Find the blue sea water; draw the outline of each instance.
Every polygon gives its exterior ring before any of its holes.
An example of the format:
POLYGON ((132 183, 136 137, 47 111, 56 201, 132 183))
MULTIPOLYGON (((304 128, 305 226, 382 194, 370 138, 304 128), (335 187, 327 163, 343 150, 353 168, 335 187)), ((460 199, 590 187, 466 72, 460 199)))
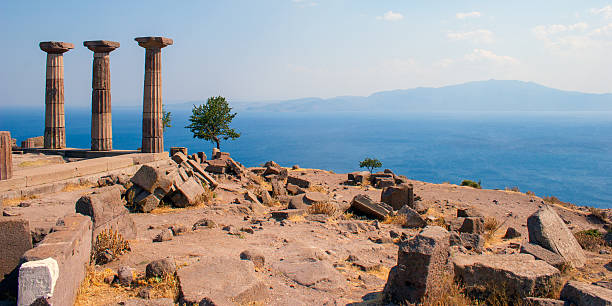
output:
MULTIPOLYGON (((522 191, 532 191, 541 196, 555 195, 563 201, 612 209, 612 113, 604 112, 515 112, 488 113, 484 112, 430 113, 258 113, 240 112, 232 124, 242 135, 239 139, 222 143, 222 149, 247 166, 257 166, 271 159, 287 167, 298 163, 301 167, 329 169, 339 173, 359 170, 358 163, 366 157, 379 158, 384 167, 417 180, 439 183, 444 182, 459 183, 464 179, 481 180, 484 188, 490 189, 517 186, 522 191)), ((44 111, 40 109, 1 109, 0 114, 0 130, 9 130, 18 140, 43 134, 44 111)), ((119 149, 134 149, 140 147, 141 127, 141 109, 115 108, 113 112, 114 148, 119 149)), ((165 132, 166 149, 172 146, 187 146, 191 152, 201 151, 210 152, 214 144, 193 138, 186 126, 190 110, 171 108, 174 125, 165 132)), ((88 109, 66 109, 67 146, 86 148, 90 146, 90 115, 88 109)))

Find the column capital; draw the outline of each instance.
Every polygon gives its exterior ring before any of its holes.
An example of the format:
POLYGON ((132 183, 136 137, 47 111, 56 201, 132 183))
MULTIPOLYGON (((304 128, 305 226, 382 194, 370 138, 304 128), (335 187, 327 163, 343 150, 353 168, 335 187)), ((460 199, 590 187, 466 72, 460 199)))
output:
POLYGON ((90 50, 96 53, 106 53, 111 52, 116 49, 120 47, 120 43, 119 42, 103 40, 95 40, 93 41, 84 41, 83 44, 86 47, 90 50))
POLYGON ((147 49, 160 49, 173 44, 173 40, 171 38, 161 37, 139 37, 134 39, 137 41, 139 45, 140 46, 147 49))
POLYGON ((48 42, 41 42, 40 41, 39 46, 41 50, 47 53, 57 54, 61 54, 66 52, 75 47, 72 43, 62 42, 50 41, 46 41, 48 42))

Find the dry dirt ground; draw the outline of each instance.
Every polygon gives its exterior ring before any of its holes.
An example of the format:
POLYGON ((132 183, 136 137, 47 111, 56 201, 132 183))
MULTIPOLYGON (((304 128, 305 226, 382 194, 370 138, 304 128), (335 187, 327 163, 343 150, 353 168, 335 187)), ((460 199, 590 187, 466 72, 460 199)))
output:
MULTIPOLYGON (((413 229, 403 229, 397 225, 370 220, 352 218, 346 214, 333 218, 321 215, 313 215, 281 221, 270 218, 268 214, 253 214, 234 202, 243 188, 236 181, 226 180, 215 192, 217 197, 206 206, 182 209, 160 209, 148 214, 132 214, 138 229, 138 237, 130 242, 132 250, 117 261, 95 269, 100 270, 127 265, 142 273, 149 262, 170 256, 175 259, 180 269, 212 257, 238 258, 242 251, 249 250, 261 253, 265 258, 265 267, 257 270, 257 277, 265 282, 269 297, 261 304, 280 305, 344 305, 353 303, 374 304, 379 302, 389 269, 396 264, 398 247, 391 238, 391 231, 412 236, 418 232, 413 229), (183 225, 189 230, 167 242, 151 242, 155 236, 172 225, 183 225), (192 230, 193 224, 202 219, 213 220, 217 227, 192 230), (236 235, 222 229, 229 225, 236 230, 236 235), (244 228, 253 229, 252 233, 239 230, 244 228)), ((518 251, 508 243, 519 242, 527 236, 526 219, 544 203, 541 198, 519 192, 477 189, 448 184, 433 184, 411 180, 415 194, 422 202, 430 207, 426 214, 452 222, 459 208, 474 207, 488 217, 495 218, 501 225, 494 238, 486 243, 486 252, 503 253, 518 251), (522 233, 522 237, 507 242, 501 238, 510 225, 522 233)), ((80 196, 91 191, 90 186, 12 203, 3 209, 8 213, 22 215, 32 220, 32 228, 50 226, 57 218, 74 211, 74 204, 80 196)), ((316 184, 312 188, 326 193, 341 206, 347 206, 356 194, 367 194, 377 201, 382 191, 369 186, 345 186, 347 174, 336 174, 323 170, 299 169, 289 171, 293 175, 300 175, 316 184)), ((588 252, 589 264, 583 269, 572 272, 573 277, 592 281, 612 278, 612 273, 604 267, 612 259, 611 255, 588 252)), ((554 206, 573 231, 602 227, 591 219, 585 211, 554 206)), ((115 294, 105 294, 91 299, 91 304, 102 305, 113 304, 127 299, 127 293, 117 290, 115 294)))

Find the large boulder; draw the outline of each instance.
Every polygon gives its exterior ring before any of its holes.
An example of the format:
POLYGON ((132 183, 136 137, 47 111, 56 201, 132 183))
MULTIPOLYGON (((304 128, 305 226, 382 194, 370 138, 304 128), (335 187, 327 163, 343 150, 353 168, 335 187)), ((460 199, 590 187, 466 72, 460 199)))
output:
POLYGON ((244 305, 265 300, 268 295, 268 286, 256 276, 254 262, 235 258, 221 257, 213 257, 211 258, 204 258, 200 261, 189 265, 178 270, 177 275, 180 283, 181 299, 180 303, 190 305, 234 305, 234 303, 244 305))
POLYGON ((463 233, 478 234, 483 234, 484 232, 484 221, 482 218, 478 217, 466 217, 463 221, 462 225, 459 229, 459 232, 463 233))
POLYGON ((293 260, 287 260, 274 264, 274 268, 280 272, 285 276, 300 285, 322 291, 335 291, 341 288, 345 285, 342 275, 337 271, 331 263, 314 259, 304 261, 295 259, 293 260))
POLYGON ((403 227, 412 228, 417 228, 424 227, 428 224, 427 223, 423 217, 416 211, 407 205, 403 207, 398 211, 398 214, 403 215, 405 216, 406 220, 402 225, 403 227))
POLYGON ((351 202, 350 209, 359 214, 362 214, 368 217, 382 220, 388 215, 392 212, 392 208, 387 204, 374 202, 369 196, 360 194, 355 196, 351 202))
POLYGON ((560 271, 542 260, 537 260, 532 256, 527 254, 495 255, 463 255, 459 254, 454 256, 453 260, 456 278, 460 280, 468 291, 474 294, 489 294, 494 290, 504 290, 509 297, 519 299, 530 296, 537 297, 544 296, 553 290, 555 286, 560 283, 560 271))
POLYGON ((453 271, 449 263, 450 246, 449 241, 450 233, 443 228, 436 226, 428 226, 414 238, 400 245, 398 253, 398 264, 391 269, 384 291, 389 298, 396 301, 407 301, 411 303, 417 303, 424 297, 426 293, 434 293, 441 289, 445 278, 452 277, 453 271))
POLYGON ((596 306, 605 305, 607 306, 612 305, 612 290, 598 286, 576 281, 568 281, 563 288, 561 292, 561 299, 575 304, 579 306, 586 305, 596 306))
POLYGON ((172 195, 172 201, 176 207, 184 207, 197 205, 201 197, 205 192, 204 188, 191 176, 189 179, 177 187, 177 191, 172 195))
POLYGON ((311 182, 305 179, 299 177, 293 176, 288 176, 287 179, 287 183, 290 184, 296 185, 302 188, 308 189, 311 185, 311 182))
POLYGON ((93 237, 95 237, 104 230, 111 229, 120 234, 126 239, 132 239, 136 237, 137 233, 136 226, 131 216, 128 211, 122 198, 122 187, 115 185, 114 186, 106 187, 96 190, 93 193, 83 196, 76 202, 75 207, 76 212, 91 217, 93 224, 93 237))
POLYGON ((30 229, 30 221, 17 217, 8 217, 0 216, 0 288, 0 292, 16 292, 17 278, 17 273, 20 262, 20 257, 27 251, 33 247, 30 229))
POLYGON ((400 184, 402 185, 384 188, 381 194, 381 202, 387 203, 395 210, 399 210, 405 205, 411 208, 414 208, 414 199, 413 186, 410 184, 400 184))
POLYGON ((585 266, 586 258, 581 247, 573 235, 564 222, 554 210, 550 206, 544 205, 538 211, 529 217, 527 221, 530 242, 537 244, 551 251, 560 255, 573 267, 578 268, 585 266))
POLYGON ((132 183, 140 187, 145 190, 151 194, 156 193, 165 195, 171 191, 173 183, 171 179, 167 175, 165 169, 159 168, 155 168, 148 165, 143 165, 134 175, 131 179, 132 183))

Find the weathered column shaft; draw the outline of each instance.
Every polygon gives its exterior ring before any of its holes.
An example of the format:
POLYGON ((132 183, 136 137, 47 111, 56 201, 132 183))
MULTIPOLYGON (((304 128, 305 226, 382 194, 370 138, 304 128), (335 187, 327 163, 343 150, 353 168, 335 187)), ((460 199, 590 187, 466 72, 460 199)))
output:
POLYGON ((97 151, 108 151, 112 150, 112 125, 111 102, 110 79, 110 61, 108 52, 94 52, 92 86, 92 114, 91 137, 91 149, 97 151))
POLYGON ((65 123, 64 102, 64 71, 63 54, 51 53, 47 53, 46 78, 45 113, 44 149, 57 149, 66 147, 65 123))
POLYGON ((44 148, 49 149, 60 149, 66 147, 65 119, 64 108, 64 69, 63 54, 75 46, 70 43, 49 41, 51 42, 41 42, 39 46, 41 50, 47 53, 46 76, 45 105, 45 120, 44 143, 44 148))
POLYGON ((0 180, 6 180, 12 178, 12 140, 10 134, 10 132, 6 131, 0 131, 0 180))
POLYGON ((143 100, 142 147, 142 152, 146 152, 155 153, 164 151, 162 117, 163 117, 162 108, 162 96, 161 63, 161 48, 147 48, 145 58, 145 69, 144 92, 143 100))

